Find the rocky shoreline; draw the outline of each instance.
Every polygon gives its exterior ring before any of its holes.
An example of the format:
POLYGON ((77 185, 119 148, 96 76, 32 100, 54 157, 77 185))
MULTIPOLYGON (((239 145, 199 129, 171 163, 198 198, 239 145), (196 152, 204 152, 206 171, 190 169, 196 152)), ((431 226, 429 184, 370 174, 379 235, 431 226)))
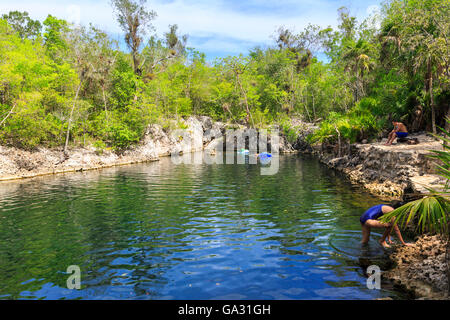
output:
MULTIPOLYGON (((343 173, 351 182, 361 185, 370 192, 387 200, 394 199, 413 200, 425 192, 427 187, 438 189, 444 181, 434 173, 434 161, 427 156, 431 154, 430 150, 442 150, 442 143, 427 134, 417 134, 412 136, 418 139, 419 144, 415 145, 402 144, 398 143, 391 146, 385 146, 382 142, 348 145, 342 150, 337 150, 336 146, 319 144, 309 148, 309 152, 317 156, 320 161, 329 167, 343 173)), ((417 299, 436 300, 449 299, 448 290, 448 263, 446 259, 447 241, 440 236, 416 235, 414 246, 395 246, 389 257, 395 267, 383 273, 383 277, 389 280, 398 288, 409 293, 417 299)))
MULTIPOLYGON (((238 133, 248 134, 247 129, 241 125, 232 125, 219 122, 214 122, 208 117, 190 117, 185 120, 181 120, 184 129, 165 130, 160 125, 156 124, 149 126, 143 138, 139 144, 119 154, 109 150, 98 150, 92 146, 83 148, 72 148, 67 157, 64 157, 62 150, 42 148, 32 151, 28 151, 10 147, 0 146, 0 181, 24 179, 46 175, 93 170, 116 166, 155 161, 164 156, 207 150, 214 150, 223 144, 227 130, 233 130, 238 133), (183 134, 182 140, 179 134, 183 134)), ((279 143, 279 153, 286 153, 298 152, 296 146, 288 142, 282 134, 279 143)), ((307 131, 298 129, 300 136, 307 131)))
POLYGON ((427 187, 437 188, 443 181, 438 175, 434 174, 434 161, 427 156, 431 154, 430 150, 442 150, 442 143, 434 138, 425 134, 411 135, 419 140, 419 145, 411 145, 398 143, 390 146, 385 146, 382 142, 347 145, 341 157, 334 146, 316 145, 312 147, 312 153, 316 155, 321 162, 332 168, 345 174, 352 182, 360 184, 373 194, 386 198, 400 198, 408 194, 419 194, 425 192, 427 187))
POLYGON ((46 175, 92 170, 116 166, 153 161, 157 161, 159 157, 164 156, 176 151, 192 151, 201 150, 203 145, 201 138, 203 131, 202 125, 200 121, 194 118, 189 118, 184 122, 189 129, 192 140, 192 146, 191 150, 183 150, 183 146, 168 132, 158 125, 153 125, 148 128, 143 140, 136 146, 120 154, 118 154, 110 150, 99 151, 93 147, 79 148, 74 148, 70 150, 68 157, 64 157, 62 150, 42 148, 32 151, 26 151, 11 147, 0 146, 0 181, 23 179, 46 175))
MULTIPOLYGON (((440 142, 425 134, 415 136, 421 142, 417 145, 407 145, 399 144, 385 147, 381 142, 348 145, 338 151, 336 146, 322 144, 311 146, 306 142, 306 136, 316 128, 313 124, 308 124, 300 121, 290 120, 298 140, 291 142, 281 133, 279 144, 279 153, 301 152, 312 153, 323 163, 329 167, 341 172, 353 182, 362 185, 372 193, 387 199, 404 197, 410 194, 420 194, 428 187, 435 187, 442 182, 433 172, 433 163, 428 156, 431 150, 440 150, 442 147, 440 142)), ((62 150, 51 150, 44 147, 34 151, 27 151, 9 147, 0 146, 0 181, 23 179, 45 175, 84 171, 143 162, 156 161, 161 157, 176 153, 187 153, 204 150, 213 151, 224 142, 224 135, 227 129, 239 130, 245 134, 246 129, 242 126, 231 125, 213 121, 208 117, 191 117, 183 121, 189 144, 182 143, 175 131, 165 130, 159 125, 151 125, 138 145, 120 154, 107 150, 101 152, 92 147, 71 149, 68 158, 63 157, 62 150)), ((390 258, 395 264, 394 268, 384 273, 385 277, 391 280, 398 286, 413 293, 417 298, 434 299, 445 299, 447 284, 445 256, 445 241, 437 237, 422 236, 413 247, 396 247, 390 258)))
POLYGON ((413 246, 405 247, 406 246, 397 247, 395 251, 390 255, 390 259, 395 263, 395 267, 392 269, 383 273, 384 277, 391 280, 395 286, 412 293, 416 299, 427 300, 449 300, 448 287, 446 252, 447 248, 446 240, 439 236, 433 236, 425 235, 419 237, 413 246))

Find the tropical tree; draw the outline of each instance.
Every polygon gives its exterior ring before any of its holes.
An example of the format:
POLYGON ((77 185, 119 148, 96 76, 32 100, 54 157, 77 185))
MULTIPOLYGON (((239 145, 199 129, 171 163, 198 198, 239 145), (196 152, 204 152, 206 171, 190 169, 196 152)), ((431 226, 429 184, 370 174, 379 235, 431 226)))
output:
POLYGON ((54 146, 60 142, 60 133, 63 123, 57 113, 66 111, 66 99, 70 94, 77 76, 70 64, 57 64, 46 54, 47 48, 39 41, 34 41, 27 38, 22 39, 18 33, 13 31, 5 20, 0 19, 0 136, 0 142, 22 148, 31 149, 39 145, 45 144, 54 146))
POLYGON ((148 43, 141 52, 142 61, 139 68, 141 71, 146 81, 152 80, 155 76, 157 74, 165 71, 169 64, 169 62, 173 62, 180 58, 184 57, 186 53, 186 44, 188 36, 186 35, 178 35, 177 31, 179 26, 175 25, 169 25, 169 31, 164 34, 164 40, 159 39, 154 36, 150 37, 148 43))
POLYGON ((143 42, 143 38, 152 28, 151 21, 156 17, 156 13, 151 10, 147 10, 145 6, 147 0, 112 0, 111 3, 116 13, 119 24, 122 29, 125 33, 125 42, 131 51, 133 60, 134 71, 136 75, 141 75, 139 53, 140 47, 143 42))
POLYGON ((41 33, 42 25, 38 20, 32 20, 29 16, 28 12, 11 11, 7 14, 3 14, 1 18, 7 21, 11 28, 18 32, 19 36, 23 39, 27 38, 30 39, 34 39, 38 37, 41 33))
POLYGON ((178 25, 174 24, 175 25, 169 25, 169 31, 164 34, 166 45, 170 51, 171 49, 170 54, 174 56, 180 56, 184 54, 185 54, 187 39, 188 39, 188 35, 178 35, 177 30, 178 32, 178 25))
POLYGON ((66 40, 66 36, 69 31, 69 27, 68 22, 62 19, 59 19, 51 15, 49 15, 43 23, 45 27, 44 34, 43 34, 45 46, 48 54, 52 59, 59 63, 65 60, 67 55, 68 47, 66 40))
POLYGON ((103 105, 106 119, 106 123, 108 126, 109 121, 107 101, 107 89, 110 84, 110 78, 113 66, 114 66, 118 53, 116 49, 118 46, 117 42, 110 40, 106 33, 91 25, 86 36, 87 46, 89 53, 86 58, 88 59, 87 64, 91 67, 92 72, 86 74, 86 80, 90 82, 95 94, 98 90, 98 85, 101 90, 101 98, 103 105))
POLYGON ((375 60, 372 56, 373 51, 370 43, 360 38, 358 41, 349 40, 345 41, 342 54, 342 62, 344 65, 344 70, 352 75, 354 86, 354 93, 355 101, 359 100, 366 95, 365 85, 366 87, 365 75, 374 70, 375 60))
POLYGON ((450 15, 450 0, 392 0, 387 3, 385 8, 386 14, 386 18, 383 23, 383 27, 385 30, 385 39, 390 40, 395 42, 403 59, 411 66, 411 70, 413 74, 422 73, 425 91, 427 96, 428 104, 431 111, 431 121, 433 134, 436 134, 436 117, 435 94, 439 87, 438 81, 448 83, 450 79, 450 42, 450 22, 448 18, 450 15))
POLYGON ((254 121, 252 117, 252 113, 251 110, 253 105, 258 106, 259 104, 258 97, 255 91, 255 87, 251 83, 252 81, 249 76, 250 70, 252 67, 250 59, 241 55, 238 57, 231 57, 223 59, 223 65, 225 74, 229 77, 234 80, 236 96, 239 97, 239 105, 242 106, 245 111, 245 124, 249 125, 251 120, 252 125, 254 125, 254 121))
POLYGON ((310 65, 313 57, 313 53, 312 52, 318 44, 320 27, 309 24, 302 32, 296 35, 292 31, 288 29, 280 26, 275 37, 276 42, 280 50, 287 50, 291 52, 295 57, 296 61, 296 72, 298 73, 305 68, 310 65))
MULTIPOLYGON (((72 122, 73 122, 74 112, 83 82, 87 79, 94 78, 94 75, 97 71, 93 64, 93 51, 95 48, 89 40, 89 35, 84 27, 72 29, 68 34, 67 41, 71 49, 71 58, 78 73, 79 82, 73 100, 68 122, 66 133, 66 137, 63 152, 66 159, 68 155, 68 147, 72 122)), ((94 57, 98 59, 100 57, 94 57)))

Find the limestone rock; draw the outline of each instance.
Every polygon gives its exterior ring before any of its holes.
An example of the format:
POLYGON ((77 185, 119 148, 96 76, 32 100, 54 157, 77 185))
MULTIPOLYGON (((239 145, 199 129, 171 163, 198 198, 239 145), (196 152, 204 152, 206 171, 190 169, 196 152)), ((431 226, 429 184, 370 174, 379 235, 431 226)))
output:
POLYGON ((383 274, 386 278, 391 279, 394 283, 414 292, 416 296, 428 299, 449 299, 446 295, 448 285, 448 281, 446 273, 447 269, 447 261, 445 260, 446 242, 442 237, 425 235, 420 237, 417 241, 414 246, 405 246, 397 247, 395 251, 390 257, 396 264, 395 268, 383 274))
POLYGON ((351 181, 363 185, 371 192, 380 195, 391 197, 398 197, 403 195, 408 188, 412 194, 425 191, 425 187, 428 186, 435 188, 442 182, 434 172, 434 163, 432 159, 428 157, 431 153, 429 150, 438 150, 442 149, 441 142, 425 135, 417 137, 422 142, 417 145, 399 145, 385 146, 381 142, 369 144, 355 144, 347 146, 347 150, 342 149, 340 158, 337 153, 336 146, 331 146, 323 144, 314 146, 312 152, 319 156, 320 161, 331 167, 343 172, 349 177, 351 181))

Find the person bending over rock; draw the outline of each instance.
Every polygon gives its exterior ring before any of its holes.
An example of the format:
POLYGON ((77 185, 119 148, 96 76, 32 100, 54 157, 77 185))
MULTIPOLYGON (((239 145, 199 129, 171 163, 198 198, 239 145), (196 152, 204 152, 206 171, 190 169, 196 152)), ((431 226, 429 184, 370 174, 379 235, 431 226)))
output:
POLYGON ((394 125, 394 129, 389 133, 387 143, 386 141, 385 145, 391 145, 393 141, 397 138, 405 138, 408 136, 408 132, 406 126, 402 123, 393 121, 392 124, 394 125))
POLYGON ((391 223, 383 223, 380 221, 378 219, 385 214, 390 212, 403 205, 403 203, 399 201, 392 201, 389 205, 381 204, 372 207, 367 210, 360 218, 362 229, 362 244, 367 244, 370 238, 371 228, 386 228, 385 232, 380 239, 379 242, 382 246, 386 248, 390 247, 386 242, 386 238, 390 244, 391 242, 390 235, 393 228, 398 238, 403 245, 411 245, 404 242, 400 231, 398 226, 396 225, 392 228, 394 220, 394 217, 391 221, 391 223))

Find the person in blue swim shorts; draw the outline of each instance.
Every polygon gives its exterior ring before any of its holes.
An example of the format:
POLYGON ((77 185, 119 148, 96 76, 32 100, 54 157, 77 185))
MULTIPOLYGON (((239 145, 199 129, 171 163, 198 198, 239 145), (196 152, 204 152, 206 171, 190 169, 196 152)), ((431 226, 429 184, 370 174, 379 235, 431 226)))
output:
POLYGON ((393 218, 391 223, 383 223, 377 219, 385 214, 390 212, 403 205, 403 203, 399 201, 393 201, 388 205, 384 204, 380 204, 372 207, 367 210, 360 218, 362 229, 362 244, 367 244, 370 238, 371 228, 386 228, 385 232, 380 239, 379 242, 383 247, 387 248, 391 247, 387 244, 386 239, 391 243, 390 234, 393 228, 398 238, 403 245, 411 245, 404 242, 400 231, 398 225, 393 226, 393 218))
POLYGON ((408 136, 408 132, 406 126, 402 123, 393 121, 392 124, 394 125, 394 129, 389 133, 388 139, 385 145, 391 145, 393 141, 397 138, 405 138, 408 136))

